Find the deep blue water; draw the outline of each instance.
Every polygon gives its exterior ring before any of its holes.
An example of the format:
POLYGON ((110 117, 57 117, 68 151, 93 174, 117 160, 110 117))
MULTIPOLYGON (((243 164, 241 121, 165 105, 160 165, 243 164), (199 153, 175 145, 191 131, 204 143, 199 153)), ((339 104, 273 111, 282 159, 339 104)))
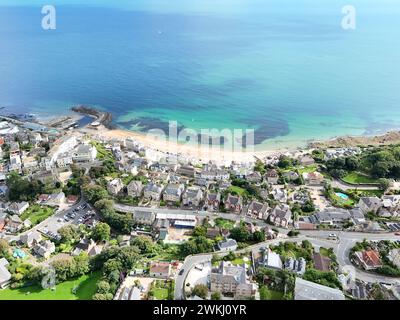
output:
POLYGON ((73 104, 93 105, 113 112, 116 124, 128 129, 164 128, 169 120, 176 120, 180 125, 195 128, 256 128, 256 141, 268 147, 296 144, 311 139, 327 138, 343 134, 372 134, 400 127, 400 44, 400 4, 393 0, 352 0, 357 10, 357 30, 345 32, 340 26, 343 1, 327 0, 317 4, 315 0, 220 0, 176 0, 118 1, 112 5, 105 1, 53 1, 57 6, 57 31, 45 31, 41 29, 41 1, 19 1, 18 6, 7 0, 0 2, 0 106, 6 106, 8 110, 52 115, 67 112, 73 104))

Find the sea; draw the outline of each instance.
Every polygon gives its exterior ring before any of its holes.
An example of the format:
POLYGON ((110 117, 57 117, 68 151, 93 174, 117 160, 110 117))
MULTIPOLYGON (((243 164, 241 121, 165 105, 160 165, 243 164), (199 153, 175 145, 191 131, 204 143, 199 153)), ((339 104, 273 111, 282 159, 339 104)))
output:
POLYGON ((171 121, 177 122, 179 128, 204 129, 254 130, 256 147, 261 150, 304 146, 307 142, 345 135, 373 135, 400 128, 400 2, 396 0, 352 0, 350 4, 342 0, 157 0, 54 0, 48 1, 56 10, 56 30, 42 29, 44 1, 22 0, 0 0, 0 113, 32 113, 42 117, 68 114, 73 105, 89 105, 112 113, 115 127, 144 132, 153 129, 167 130, 171 121), (342 22, 349 12, 346 7, 350 5, 355 28, 344 28, 342 22))

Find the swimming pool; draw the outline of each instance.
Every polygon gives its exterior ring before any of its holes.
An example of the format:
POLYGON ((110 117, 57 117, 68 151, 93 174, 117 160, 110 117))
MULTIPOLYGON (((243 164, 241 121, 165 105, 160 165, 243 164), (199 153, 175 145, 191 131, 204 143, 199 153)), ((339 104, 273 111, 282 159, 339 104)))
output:
POLYGON ((349 199, 349 196, 343 193, 337 192, 339 193, 335 193, 335 195, 339 197, 343 200, 345 200, 345 201, 349 199))

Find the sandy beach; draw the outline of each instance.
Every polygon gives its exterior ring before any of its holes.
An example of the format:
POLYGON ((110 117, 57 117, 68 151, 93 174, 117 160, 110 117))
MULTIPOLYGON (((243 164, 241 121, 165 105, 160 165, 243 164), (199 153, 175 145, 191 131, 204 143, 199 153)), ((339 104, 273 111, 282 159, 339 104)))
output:
POLYGON ((141 143, 146 147, 156 151, 160 151, 164 153, 177 154, 189 159, 198 161, 202 163, 207 163, 211 161, 220 165, 226 165, 232 162, 241 163, 250 163, 254 162, 258 159, 261 159, 290 151, 286 149, 282 150, 250 151, 241 150, 237 151, 224 149, 224 146, 211 146, 189 143, 178 143, 175 141, 169 141, 168 137, 162 138, 151 135, 147 135, 143 133, 118 129, 112 130, 100 125, 97 129, 84 129, 89 133, 108 139, 132 138, 141 143))
POLYGON ((344 136, 338 137, 328 140, 317 141, 309 144, 308 147, 302 148, 301 150, 293 148, 263 150, 261 151, 255 150, 247 151, 243 149, 233 150, 223 146, 210 146, 202 144, 197 144, 188 142, 186 143, 177 142, 173 140, 170 141, 168 137, 159 137, 143 133, 119 129, 110 129, 102 125, 94 129, 88 127, 82 130, 95 136, 99 136, 105 139, 121 139, 132 138, 147 148, 156 151, 182 156, 195 162, 203 163, 207 163, 211 161, 219 165, 228 165, 233 162, 238 163, 253 163, 258 159, 262 160, 266 158, 276 156, 287 153, 306 153, 316 148, 331 148, 364 146, 373 145, 373 146, 395 144, 400 143, 400 131, 392 131, 385 134, 373 136, 344 136))

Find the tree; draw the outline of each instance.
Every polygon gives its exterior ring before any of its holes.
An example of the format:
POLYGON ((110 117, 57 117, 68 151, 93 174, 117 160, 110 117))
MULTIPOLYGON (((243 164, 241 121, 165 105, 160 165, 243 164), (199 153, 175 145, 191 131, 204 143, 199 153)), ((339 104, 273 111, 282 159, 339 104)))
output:
POLYGON ((61 237, 61 242, 64 243, 72 243, 78 241, 80 241, 79 240, 81 236, 80 230, 74 225, 68 225, 61 227, 58 231, 58 232, 61 237))
POLYGON ((301 209, 302 211, 308 213, 316 211, 314 210, 316 209, 314 204, 312 200, 306 200, 302 206, 301 205, 301 209))
POLYGON ((98 185, 84 185, 82 188, 84 195, 90 203, 94 204, 95 203, 100 200, 108 198, 108 192, 102 187, 98 185))
POLYGON ((92 231, 91 237, 96 241, 106 241, 110 239, 110 234, 111 234, 110 230, 110 226, 106 223, 104 223, 100 222, 95 225, 92 231))
POLYGON ((242 225, 243 226, 233 228, 230 232, 230 237, 238 242, 245 242, 249 240, 250 234, 246 228, 246 227, 242 225))
POLYGON ((358 170, 360 163, 358 158, 354 157, 349 157, 345 159, 345 166, 348 171, 354 171, 358 170))
POLYGON ((70 278, 74 277, 75 273, 75 263, 74 259, 70 257, 66 257, 66 258, 57 259, 51 263, 52 266, 55 270, 58 282, 62 282, 67 280, 70 278))
POLYGON ((6 183, 9 189, 8 196, 11 201, 31 201, 35 200, 38 195, 42 193, 43 185, 39 181, 35 180, 29 181, 19 176, 16 172, 12 172, 8 177, 6 183))
POLYGON ((116 271, 119 273, 122 269, 122 264, 118 259, 114 258, 109 260, 104 263, 103 270, 105 274, 111 274, 111 273, 116 271))
POLYGON ((0 239, 0 256, 3 256, 8 254, 10 249, 10 247, 7 241, 3 239, 0 239))
POLYGON ((79 240, 81 236, 80 230, 74 225, 68 225, 61 227, 58 231, 58 232, 61 237, 61 242, 64 243, 72 243, 78 241, 80 241, 79 240))
POLYGON ((180 250, 182 256, 192 255, 193 254, 204 253, 213 251, 213 245, 212 241, 204 237, 200 236, 192 239, 186 242, 181 245, 179 250, 180 250))
POLYGON ((255 231, 253 234, 253 241, 257 242, 261 242, 265 241, 265 235, 264 231, 255 231))
POLYGON ((219 292, 213 292, 211 295, 211 300, 221 300, 221 293, 219 292))
POLYGON ((108 293, 109 291, 110 293, 110 285, 107 281, 101 280, 103 281, 99 281, 97 285, 97 293, 104 294, 108 293))
POLYGON ((192 235, 193 237, 197 237, 201 236, 205 237, 207 233, 207 228, 203 226, 196 226, 193 231, 192 235))
POLYGON ((203 299, 206 299, 208 294, 208 287, 206 285, 202 284, 198 284, 196 285, 195 285, 192 291, 192 296, 197 296, 203 299))
POLYGON ((137 236, 139 237, 135 237, 131 242, 131 245, 135 246, 139 248, 141 254, 147 254, 152 253, 155 249, 154 243, 153 242, 149 237, 143 236, 137 236))
POLYGON ((383 191, 387 191, 390 188, 391 184, 390 180, 386 179, 379 179, 378 184, 379 182, 379 189, 383 191))
POLYGON ((113 300, 113 294, 111 293, 101 294, 103 293, 97 293, 93 295, 92 299, 95 300, 113 300))
POLYGON ((283 155, 279 158, 278 165, 278 167, 284 169, 286 169, 292 166, 293 166, 293 160, 287 156, 283 155))
POLYGON ((74 257, 74 264, 75 262, 74 269, 74 277, 83 275, 89 272, 90 270, 89 261, 89 257, 86 253, 82 253, 79 255, 74 257))

